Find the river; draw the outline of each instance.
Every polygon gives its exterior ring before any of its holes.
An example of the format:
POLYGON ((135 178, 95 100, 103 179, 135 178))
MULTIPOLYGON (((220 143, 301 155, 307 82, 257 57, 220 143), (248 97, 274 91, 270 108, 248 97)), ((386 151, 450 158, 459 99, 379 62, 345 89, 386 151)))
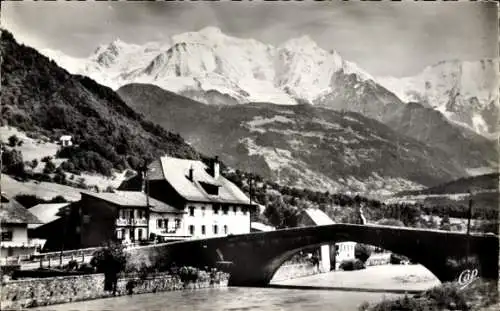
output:
POLYGON ((424 290, 440 283, 431 273, 421 266, 388 266, 370 267, 364 270, 345 272, 334 272, 274 283, 281 288, 250 288, 234 287, 218 289, 208 289, 168 292, 118 297, 37 308, 37 310, 77 310, 81 311, 114 310, 130 311, 143 310, 155 311, 180 310, 205 310, 209 311, 230 310, 315 310, 349 311, 357 310, 358 306, 364 302, 377 302, 385 298, 397 297, 403 294, 388 293, 384 290, 424 290), (313 289, 306 289, 305 286, 313 286, 313 289), (293 286, 300 286, 300 289, 294 289, 293 286))

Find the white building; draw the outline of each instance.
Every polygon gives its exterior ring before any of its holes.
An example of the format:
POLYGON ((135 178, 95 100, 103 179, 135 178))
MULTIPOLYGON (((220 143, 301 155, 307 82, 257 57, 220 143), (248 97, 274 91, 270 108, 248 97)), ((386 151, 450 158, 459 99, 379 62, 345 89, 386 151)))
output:
POLYGON ((73 144, 72 140, 72 136, 70 135, 62 135, 59 140, 60 144, 64 147, 72 146, 73 144))
POLYGON ((153 162, 148 168, 147 187, 151 196, 183 212, 182 217, 182 222, 187 230, 187 234, 194 238, 204 238, 222 236, 230 234, 241 234, 250 233, 250 213, 257 209, 257 204, 250 204, 250 199, 235 185, 220 174, 217 157, 209 167, 200 161, 174 158, 165 156, 153 162))
POLYGON ((24 256, 28 256, 34 253, 38 246, 38 245, 28 238, 28 225, 41 223, 41 221, 29 211, 16 201, 4 195, 1 195, 0 214, 0 228, 1 232, 0 253, 1 264, 11 263, 11 260, 17 261, 20 258, 24 256))

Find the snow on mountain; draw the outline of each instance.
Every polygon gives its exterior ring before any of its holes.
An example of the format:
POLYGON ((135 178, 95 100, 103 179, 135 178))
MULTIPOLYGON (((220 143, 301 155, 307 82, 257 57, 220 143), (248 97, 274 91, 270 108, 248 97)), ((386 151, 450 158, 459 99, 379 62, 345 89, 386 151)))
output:
POLYGON ((405 102, 419 102, 434 108, 440 112, 453 122, 466 126, 483 135, 498 132, 497 119, 499 107, 498 102, 499 94, 498 65, 498 59, 486 59, 478 61, 444 61, 434 65, 426 67, 422 72, 415 76, 399 78, 389 77, 383 77, 376 79, 379 83, 394 93, 405 102))
POLYGON ((498 100, 498 60, 483 60, 475 62, 445 61, 426 68, 416 76, 403 78, 385 77, 375 78, 355 64, 344 59, 335 51, 326 51, 320 47, 308 36, 293 38, 276 47, 251 39, 245 39, 228 36, 216 27, 207 27, 195 32, 188 32, 176 35, 165 42, 153 42, 142 45, 126 43, 118 39, 97 48, 88 59, 79 59, 68 57, 56 51, 45 50, 45 54, 50 56, 71 72, 89 76, 98 82, 115 89, 129 83, 148 83, 208 104, 221 105, 231 105, 252 102, 267 102, 284 105, 293 105, 306 102, 336 109, 345 109, 363 113, 368 116, 377 118, 401 103, 399 99, 405 102, 418 102, 436 109, 453 122, 472 129, 481 134, 495 133, 499 113, 498 100))
POLYGON ((168 43, 151 43, 144 45, 129 44, 117 39, 109 44, 98 47, 90 57, 77 67, 72 64, 79 62, 60 55, 60 66, 74 68, 78 73, 90 76, 98 82, 114 88, 131 83, 150 83, 175 92, 186 93, 215 91, 240 103, 255 101, 287 105, 297 104, 297 100, 311 102, 322 94, 330 92, 330 81, 333 74, 340 71, 349 74, 356 74, 361 79, 373 79, 370 75, 358 68, 355 64, 344 61, 336 51, 328 52, 322 49, 310 38, 305 36, 289 40, 277 48, 252 39, 242 39, 225 35, 219 28, 207 27, 197 32, 188 32, 173 36, 168 43))

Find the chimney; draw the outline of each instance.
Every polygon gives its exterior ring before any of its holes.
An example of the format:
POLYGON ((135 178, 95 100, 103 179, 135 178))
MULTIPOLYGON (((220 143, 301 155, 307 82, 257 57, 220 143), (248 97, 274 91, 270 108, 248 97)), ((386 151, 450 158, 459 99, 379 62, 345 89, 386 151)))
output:
POLYGON ((218 156, 215 156, 215 157, 212 163, 212 173, 214 178, 217 179, 219 177, 220 173, 220 166, 218 156))
POLYGON ((146 191, 146 175, 145 171, 140 172, 142 173, 142 177, 141 192, 145 193, 146 191))
POLYGON ((188 173, 188 178, 192 183, 194 179, 194 170, 192 164, 191 166, 188 173))

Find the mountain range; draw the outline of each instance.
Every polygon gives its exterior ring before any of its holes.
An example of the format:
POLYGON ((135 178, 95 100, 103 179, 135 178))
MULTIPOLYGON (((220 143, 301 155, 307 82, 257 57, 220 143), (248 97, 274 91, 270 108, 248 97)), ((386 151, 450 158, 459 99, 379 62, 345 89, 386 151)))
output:
POLYGON ((291 40, 277 48, 249 39, 230 38, 213 27, 199 32, 179 35, 166 44, 129 45, 118 40, 107 46, 100 46, 88 60, 76 60, 59 52, 57 61, 69 70, 78 71, 92 78, 70 74, 31 48, 19 46, 11 36, 2 47, 8 56, 2 65, 2 102, 6 104, 2 112, 8 123, 24 130, 40 130, 53 134, 68 133, 85 142, 87 163, 118 167, 133 163, 132 167, 137 168, 137 158, 145 155, 149 158, 165 153, 186 157, 200 157, 196 150, 209 156, 218 155, 228 165, 249 171, 290 186, 332 191, 349 191, 366 194, 390 194, 406 189, 420 189, 470 175, 470 170, 496 167, 498 159, 494 141, 450 119, 440 111, 424 102, 405 102, 354 64, 344 60, 335 51, 325 52, 306 36, 291 40), (177 135, 168 132, 164 129, 180 134, 189 144, 177 135), (114 90, 98 83, 119 88, 114 90), (132 81, 144 81, 148 83, 128 83, 132 81))
MULTIPOLYGON (((451 149, 439 148, 405 135, 374 119, 368 118, 359 113, 333 110, 307 104, 286 106, 267 103, 250 103, 245 105, 225 106, 206 105, 150 84, 130 84, 119 88, 118 93, 127 104, 146 118, 184 137, 194 148, 207 155, 219 155, 225 163, 292 187, 302 187, 329 192, 346 191, 376 196, 389 195, 403 189, 417 189, 438 184, 467 175, 465 159, 478 165, 487 165, 488 161, 481 155, 475 158, 465 156, 467 152, 462 152, 461 156, 454 155, 451 149)), ((477 142, 465 140, 465 143, 479 146, 477 142)), ((492 154, 492 146, 486 145, 482 148, 491 148, 487 151, 492 154)))
POLYGON ((308 35, 291 39, 276 47, 251 39, 242 39, 225 35, 219 28, 207 27, 197 32, 188 32, 174 36, 165 42, 154 42, 142 45, 129 44, 117 39, 109 44, 100 46, 88 58, 78 59, 67 56, 58 51, 48 50, 41 51, 72 72, 86 75, 114 89, 130 83, 152 84, 209 105, 232 105, 262 102, 284 105, 311 104, 338 110, 343 109, 360 113, 385 123, 391 122, 393 111, 413 101, 441 113, 447 120, 482 135, 490 137, 498 132, 498 59, 488 59, 471 62, 451 60, 427 67, 417 76, 400 78, 373 76, 355 64, 345 59, 334 50, 328 51, 321 48, 308 35))

